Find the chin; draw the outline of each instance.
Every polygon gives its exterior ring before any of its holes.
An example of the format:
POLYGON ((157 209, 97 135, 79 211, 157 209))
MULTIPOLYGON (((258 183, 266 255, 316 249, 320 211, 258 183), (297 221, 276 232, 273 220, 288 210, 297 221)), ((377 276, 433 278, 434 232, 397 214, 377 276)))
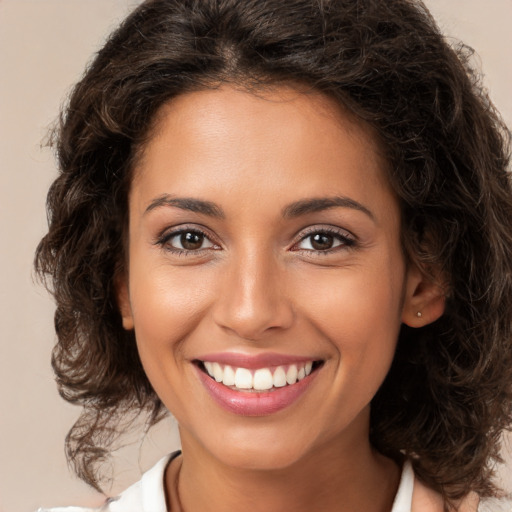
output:
POLYGON ((217 455, 225 465, 244 470, 259 471, 277 471, 289 468, 302 460, 305 454, 302 450, 298 450, 297 447, 290 447, 262 445, 258 445, 239 447, 231 447, 217 455))
POLYGON ((300 432, 286 432, 284 428, 276 432, 276 429, 267 427, 257 429, 251 428, 237 428, 209 439, 204 439, 203 449, 224 465, 235 468, 249 470, 276 471, 291 467, 307 458, 310 451, 308 447, 314 443, 308 442, 300 432))

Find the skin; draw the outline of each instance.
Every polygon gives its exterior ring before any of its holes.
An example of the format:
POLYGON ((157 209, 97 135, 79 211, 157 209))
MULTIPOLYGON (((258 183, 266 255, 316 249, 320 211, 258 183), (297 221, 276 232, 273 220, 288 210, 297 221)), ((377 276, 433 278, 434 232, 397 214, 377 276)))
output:
POLYGON ((370 402, 388 372, 402 321, 416 328, 440 317, 445 303, 438 287, 426 280, 416 267, 406 265, 400 242, 400 208, 386 178, 386 165, 373 134, 346 114, 335 102, 317 93, 306 93, 284 86, 256 95, 226 85, 218 89, 183 94, 161 109, 151 137, 136 166, 129 201, 128 271, 117 287, 124 328, 135 330, 141 361, 157 394, 178 421, 184 455, 166 472, 166 487, 171 510, 178 510, 176 480, 179 472, 179 497, 185 511, 228 511, 240 509, 270 512, 286 510, 358 511, 381 512, 390 510, 401 470, 390 460, 373 451, 368 439, 370 402), (194 361, 209 353, 230 351, 248 354, 274 352, 324 361, 311 385, 298 401, 273 415, 243 417, 220 408, 206 392, 194 361), (290 206, 304 200, 345 197, 344 204, 291 214, 290 206), (202 231, 205 236, 197 250, 180 251, 180 230, 202 231), (177 197, 212 202, 214 211, 190 211, 190 204, 176 203, 177 197), (311 234, 325 233, 332 248, 313 251, 311 234))

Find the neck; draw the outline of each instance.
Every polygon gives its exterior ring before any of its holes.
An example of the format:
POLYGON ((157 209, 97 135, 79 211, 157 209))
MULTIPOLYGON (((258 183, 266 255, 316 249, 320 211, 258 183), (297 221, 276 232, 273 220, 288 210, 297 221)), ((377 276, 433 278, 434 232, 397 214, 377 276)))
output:
POLYGON ((250 510, 256 512, 281 512, 288 509, 297 512, 307 512, 320 509, 324 512, 389 512, 398 486, 400 470, 394 462, 373 451, 369 445, 338 449, 331 444, 317 449, 289 467, 270 470, 255 470, 232 467, 184 443, 182 457, 166 475, 166 485, 172 512, 195 512, 206 510, 213 512, 226 512, 234 510, 250 510))

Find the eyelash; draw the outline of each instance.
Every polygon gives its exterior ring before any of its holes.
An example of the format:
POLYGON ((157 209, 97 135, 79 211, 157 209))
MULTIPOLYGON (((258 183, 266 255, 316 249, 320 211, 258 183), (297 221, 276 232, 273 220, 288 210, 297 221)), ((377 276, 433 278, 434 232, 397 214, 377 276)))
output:
POLYGON ((185 227, 187 226, 168 232, 166 232, 159 236, 154 245, 159 245, 165 250, 177 256, 195 256, 203 254, 206 250, 218 250, 220 246, 211 240, 212 237, 202 230, 196 227, 185 227), (212 244, 211 247, 195 249, 181 249, 173 246, 169 243, 173 238, 184 235, 187 234, 194 234, 203 237, 203 240, 207 240, 212 244))
MULTIPOLYGON (((338 251, 352 248, 356 246, 356 239, 346 231, 328 227, 315 227, 306 231, 297 242, 295 242, 291 248, 292 251, 318 255, 319 256, 331 254, 338 251), (341 243, 330 248, 324 250, 318 249, 304 249, 296 246, 315 235, 326 235, 341 243)), ((196 227, 186 227, 186 226, 169 232, 165 232, 157 238, 155 244, 160 246, 167 251, 177 256, 185 256, 200 255, 209 250, 219 250, 220 246, 214 242, 206 232, 196 227), (186 234, 194 234, 203 237, 203 244, 206 239, 211 245, 210 247, 195 249, 181 249, 170 245, 170 241, 174 238, 186 234)))
POLYGON ((303 233, 299 241, 292 246, 292 251, 303 252, 320 256, 327 255, 343 250, 354 248, 356 245, 356 239, 349 233, 347 231, 330 227, 314 227, 303 233), (300 243, 308 239, 310 239, 315 235, 326 235, 332 237, 336 241, 341 242, 336 246, 324 250, 316 249, 306 249, 296 248, 300 243))

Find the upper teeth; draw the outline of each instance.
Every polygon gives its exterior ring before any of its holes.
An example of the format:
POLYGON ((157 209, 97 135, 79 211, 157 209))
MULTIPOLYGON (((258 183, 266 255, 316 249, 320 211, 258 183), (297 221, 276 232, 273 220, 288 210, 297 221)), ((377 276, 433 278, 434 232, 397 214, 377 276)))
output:
POLYGON ((204 366, 208 374, 218 382, 222 382, 225 386, 234 386, 240 389, 267 390, 273 387, 277 388, 293 384, 303 379, 312 372, 312 362, 297 364, 293 364, 286 366, 279 366, 273 369, 269 368, 262 368, 252 371, 248 369, 240 367, 232 367, 228 365, 222 365, 216 362, 204 362, 204 366))

